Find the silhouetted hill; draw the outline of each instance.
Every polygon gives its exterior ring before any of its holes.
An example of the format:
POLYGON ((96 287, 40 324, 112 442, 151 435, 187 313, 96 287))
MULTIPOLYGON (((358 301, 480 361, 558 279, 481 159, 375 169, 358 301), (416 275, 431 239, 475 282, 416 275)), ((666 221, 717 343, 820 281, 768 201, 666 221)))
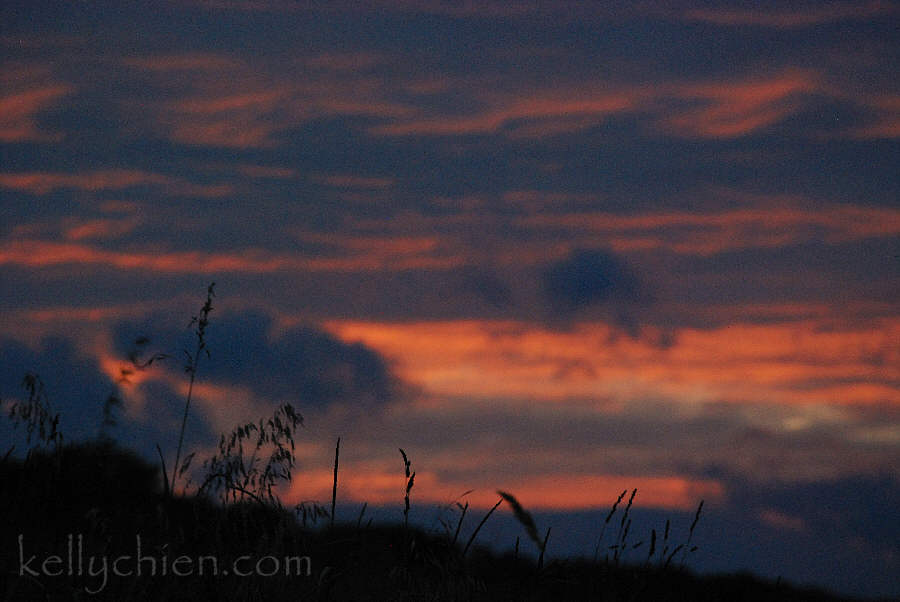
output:
POLYGON ((646 566, 617 566, 580 560, 551 562, 539 570, 533 561, 474 547, 466 557, 448 534, 434 534, 401 525, 339 525, 317 528, 304 527, 292 511, 255 501, 222 505, 199 497, 170 498, 163 493, 158 469, 130 452, 107 442, 93 442, 30 454, 25 460, 8 458, 0 464, 2 531, 2 574, 0 588, 4 600, 143 600, 255 600, 273 602, 284 600, 670 600, 836 601, 842 599, 819 592, 764 582, 748 576, 697 577, 686 571, 646 566))

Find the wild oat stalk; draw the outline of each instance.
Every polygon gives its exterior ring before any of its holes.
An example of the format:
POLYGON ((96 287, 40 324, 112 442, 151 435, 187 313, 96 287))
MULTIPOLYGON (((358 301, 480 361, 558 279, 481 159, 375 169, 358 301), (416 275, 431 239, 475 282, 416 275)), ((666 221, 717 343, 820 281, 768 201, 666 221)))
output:
POLYGON ((523 526, 529 538, 533 541, 540 551, 539 568, 542 566, 544 553, 546 548, 546 543, 549 536, 549 528, 544 538, 540 537, 534 520, 530 513, 524 509, 518 501, 512 494, 502 491, 496 492, 509 504, 513 511, 515 517, 523 526))
POLYGON ((172 476, 169 480, 170 491, 174 494, 176 478, 179 473, 179 466, 189 408, 192 398, 192 392, 196 376, 200 355, 205 352, 209 358, 209 351, 207 347, 205 335, 209 320, 209 315, 212 310, 212 301, 215 283, 208 285, 206 300, 198 316, 194 316, 188 326, 195 326, 196 346, 192 356, 186 349, 187 362, 185 369, 190 378, 174 465, 172 469, 172 476))
MULTIPOLYGON (((273 490, 279 482, 292 480, 291 470, 295 464, 294 449, 294 431, 303 424, 303 419, 290 404, 284 404, 268 419, 239 425, 227 436, 222 434, 219 444, 219 451, 204 463, 208 473, 197 492, 202 494, 208 491, 221 493, 223 501, 242 499, 248 497, 260 503, 280 504, 273 490), (266 453, 270 455, 264 460, 259 457, 266 453)), ((191 453, 185 460, 179 473, 184 472, 193 456, 191 453)))
POLYGON ((404 528, 407 528, 408 524, 408 517, 410 509, 410 493, 413 486, 416 473, 410 471, 411 464, 405 451, 401 448, 398 448, 401 454, 404 462, 405 474, 407 481, 405 491, 404 504, 405 502, 404 513, 404 528))
POLYGON ((704 502, 705 501, 701 500, 696 511, 695 515, 689 530, 689 535, 682 555, 681 564, 683 566, 685 561, 686 555, 699 549, 695 546, 691 547, 692 540, 694 531, 698 523, 704 502))
POLYGON ((624 553, 627 545, 627 538, 630 530, 631 522, 629 515, 637 489, 635 488, 632 492, 627 503, 621 520, 618 535, 617 533, 616 544, 611 548, 615 550, 614 555, 614 561, 617 565, 624 553))
POLYGON ((604 523, 597 541, 594 558, 595 562, 598 560, 599 555, 599 551, 606 529, 622 500, 627 493, 627 488, 618 497, 611 507, 611 508, 605 519, 604 523))

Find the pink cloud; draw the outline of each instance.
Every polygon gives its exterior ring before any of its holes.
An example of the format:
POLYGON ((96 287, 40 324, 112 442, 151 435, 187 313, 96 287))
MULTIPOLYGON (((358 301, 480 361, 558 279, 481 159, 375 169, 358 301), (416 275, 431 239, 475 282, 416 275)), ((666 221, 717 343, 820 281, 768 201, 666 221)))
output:
POLYGON ((338 188, 345 188, 380 189, 384 189, 392 187, 394 183, 393 179, 389 178, 360 176, 352 174, 327 174, 323 175, 314 176, 314 179, 326 185, 338 188))
POLYGON ((807 73, 793 72, 770 78, 730 82, 675 85, 671 94, 676 98, 700 104, 696 107, 684 110, 667 110, 659 114, 658 120, 664 129, 681 136, 711 138, 733 138, 749 134, 774 124, 802 108, 801 95, 814 92, 817 88, 814 78, 807 73))
POLYGON ((229 272, 252 273, 270 273, 282 271, 333 271, 337 272, 388 271, 419 269, 450 269, 464 264, 464 260, 456 255, 429 253, 431 246, 421 244, 411 247, 408 243, 400 242, 392 246, 376 243, 375 248, 366 245, 350 255, 314 257, 270 253, 259 249, 246 249, 230 253, 212 253, 196 251, 177 251, 155 250, 151 251, 109 250, 82 244, 57 242, 42 240, 12 240, 0 246, 0 264, 13 264, 36 268, 58 265, 102 266, 130 270, 145 270, 164 273, 216 273, 229 272))
POLYGON ((848 133, 852 137, 862 139, 892 139, 900 137, 900 95, 882 95, 871 97, 864 97, 856 100, 872 113, 872 122, 868 125, 853 129, 848 133))
POLYGON ((85 240, 112 239, 121 237, 129 233, 135 229, 139 223, 139 220, 135 218, 127 218, 125 219, 100 219, 81 221, 67 227, 64 236, 69 240, 76 241, 85 240))
MULTIPOLYGON (((495 107, 468 116, 447 116, 408 120, 371 128, 370 132, 377 135, 399 136, 414 135, 456 135, 494 133, 515 122, 547 119, 556 120, 555 134, 559 132, 561 120, 568 119, 568 131, 588 127, 608 115, 634 108, 639 98, 634 93, 573 91, 565 96, 539 96, 509 99, 495 107)), ((529 130, 518 130, 519 135, 526 135, 529 130)))
POLYGON ((61 135, 41 130, 37 122, 37 117, 40 112, 54 105, 63 97, 72 91, 71 86, 60 84, 52 84, 33 88, 0 96, 0 142, 51 141, 60 139, 61 135))
POLYGON ((113 191, 148 185, 163 188, 167 194, 203 197, 220 197, 233 193, 232 186, 225 184, 203 185, 193 183, 166 175, 138 170, 110 169, 80 173, 36 172, 0 173, 0 187, 22 191, 37 195, 45 195, 61 189, 71 189, 90 192, 113 191))

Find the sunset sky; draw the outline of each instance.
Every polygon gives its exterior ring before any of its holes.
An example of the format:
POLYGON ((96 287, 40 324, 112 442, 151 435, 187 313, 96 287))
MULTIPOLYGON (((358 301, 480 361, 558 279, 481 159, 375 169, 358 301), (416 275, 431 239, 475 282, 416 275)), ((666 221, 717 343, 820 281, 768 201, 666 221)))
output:
MULTIPOLYGON (((389 0, 317 3, 289 0, 225 0, 165 2, 3 2, 0 17, 0 396, 6 404, 22 397, 22 375, 40 373, 70 441, 97 435, 104 399, 116 389, 125 401, 112 435, 154 460, 157 443, 173 457, 187 384, 182 351, 193 344, 187 321, 200 310, 209 282, 216 282, 208 339, 211 357, 201 359, 188 436, 199 458, 211 452, 219 434, 290 401, 307 419, 298 441, 298 470, 286 501, 330 500, 334 441, 342 436, 342 502, 396 505, 403 497, 402 446, 416 469, 414 504, 447 504, 466 491, 471 505, 487 509, 508 489, 528 508, 565 519, 607 509, 623 489, 636 487, 638 508, 686 517, 703 498, 710 516, 707 549, 728 549, 715 524, 741 524, 767 542, 707 562, 719 570, 741 568, 867 594, 900 595, 900 503, 900 5, 894 2, 590 2, 389 0), (146 352, 172 356, 118 384, 134 339, 150 337, 146 352), (777 561, 793 540, 838 549, 777 561)), ((4 420, 0 441, 19 441, 4 420)))

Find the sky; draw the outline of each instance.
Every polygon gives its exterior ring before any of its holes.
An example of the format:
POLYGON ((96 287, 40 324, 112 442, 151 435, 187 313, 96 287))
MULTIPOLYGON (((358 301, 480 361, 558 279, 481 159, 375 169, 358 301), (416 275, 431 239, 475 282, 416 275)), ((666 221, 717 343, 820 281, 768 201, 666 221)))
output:
MULTIPOLYGON (((572 529, 593 529, 623 488, 638 488, 635 505, 649 516, 690 517, 702 498, 708 522, 696 565, 703 570, 745 570, 865 595, 900 595, 900 458, 900 79, 900 5, 894 2, 592 2, 379 0, 367 3, 242 0, 72 3, 4 1, 0 16, 0 396, 5 406, 23 398, 22 375, 39 373, 69 441, 97 436, 104 401, 113 391, 124 400, 110 434, 154 460, 158 443, 173 459, 188 384, 183 353, 195 344, 189 324, 215 281, 213 308, 188 422, 187 446, 200 458, 213 452, 219 434, 291 402, 306 419, 297 441, 298 468, 284 500, 330 500, 334 443, 341 436, 341 501, 384 506, 402 501, 405 482, 398 446, 407 451, 416 473, 413 503, 438 505, 465 498, 474 508, 490 508, 499 488, 572 529), (121 380, 135 339, 148 337, 142 357, 170 356, 121 380)), ((0 442, 22 437, 4 423, 0 442)), ((574 536, 558 549, 580 551, 574 536)))

